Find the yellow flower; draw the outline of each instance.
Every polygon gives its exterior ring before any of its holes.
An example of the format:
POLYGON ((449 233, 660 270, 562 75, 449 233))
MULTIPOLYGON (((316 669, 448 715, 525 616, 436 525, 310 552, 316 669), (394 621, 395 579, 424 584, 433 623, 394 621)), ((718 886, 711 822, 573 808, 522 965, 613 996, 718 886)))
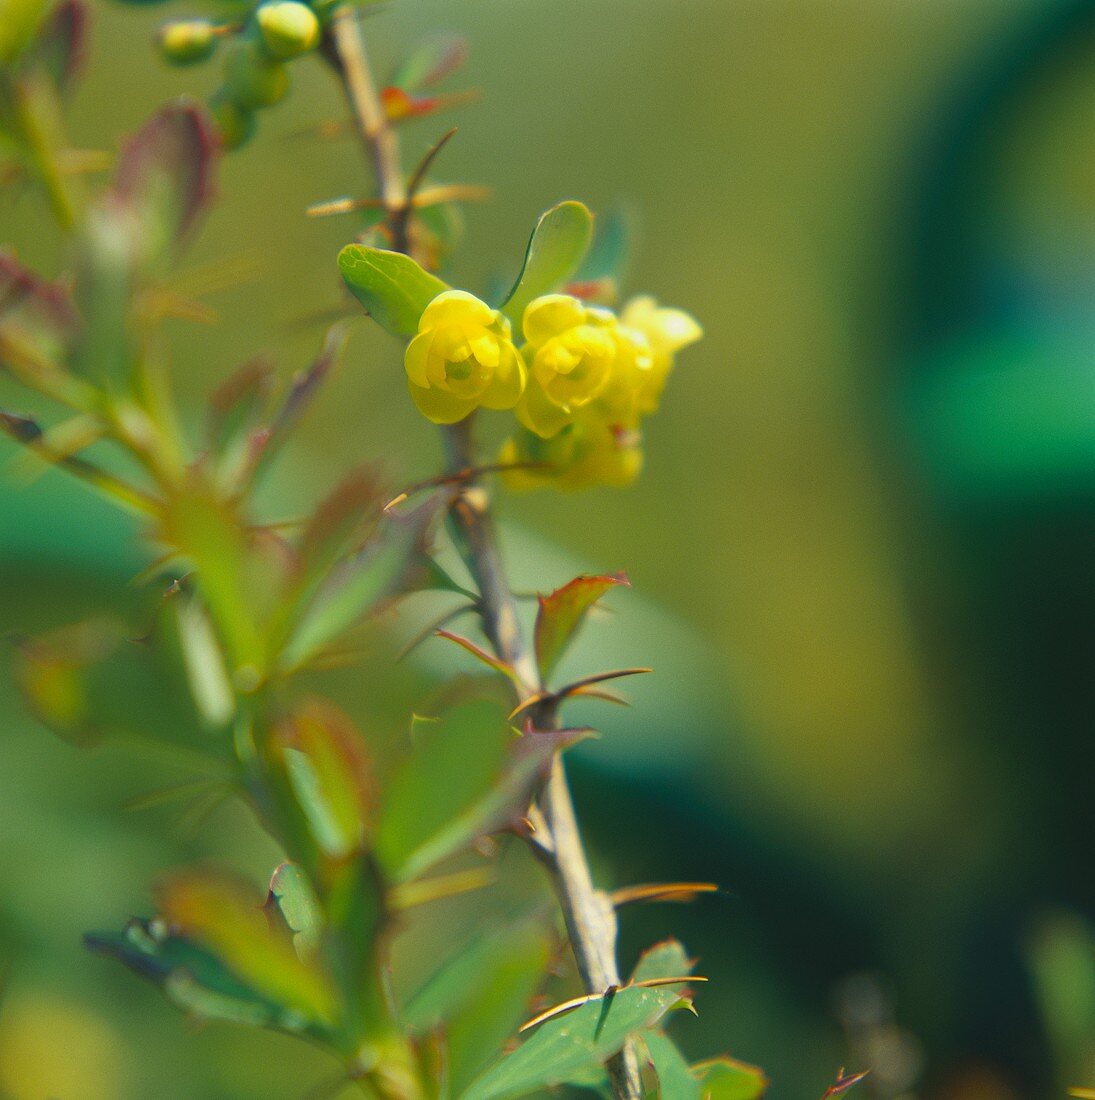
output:
POLYGON ((574 421, 577 412, 596 398, 609 382, 616 356, 616 344, 613 334, 616 319, 610 312, 586 306, 576 298, 556 294, 539 297, 526 307, 522 325, 527 344, 523 351, 529 363, 529 383, 517 408, 518 419, 528 429, 546 440, 574 421))
POLYGON ((575 490, 600 485, 623 487, 635 481, 641 471, 643 460, 641 438, 637 432, 590 420, 583 420, 570 425, 546 441, 530 431, 521 430, 504 444, 499 456, 499 464, 517 467, 505 471, 503 477, 508 487, 516 491, 550 487, 575 490))
POLYGON ((419 322, 419 332, 406 349, 405 362, 411 396, 419 410, 435 424, 456 423, 477 408, 510 409, 516 405, 525 386, 526 372, 524 361, 512 342, 510 324, 503 315, 469 293, 450 289, 438 295, 425 309, 419 322))
POLYGON ((636 429, 641 416, 648 411, 646 395, 653 383, 655 357, 649 341, 645 334, 637 329, 616 323, 612 331, 615 348, 615 359, 609 382, 582 419, 597 419, 604 423, 636 429))
POLYGON ((649 370, 644 374, 637 392, 638 414, 645 415, 656 411, 676 352, 699 340, 703 334, 703 329, 691 315, 679 309, 661 307, 653 297, 643 296, 632 299, 624 308, 620 317, 621 326, 643 335, 651 348, 652 359, 649 370))

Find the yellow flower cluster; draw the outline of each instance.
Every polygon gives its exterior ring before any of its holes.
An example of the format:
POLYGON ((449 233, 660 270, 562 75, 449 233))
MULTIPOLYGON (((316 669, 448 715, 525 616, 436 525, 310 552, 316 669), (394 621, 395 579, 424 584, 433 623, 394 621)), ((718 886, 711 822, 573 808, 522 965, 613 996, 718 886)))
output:
POLYGON ((687 312, 660 307, 651 297, 633 299, 619 315, 563 294, 544 295, 528 304, 521 322, 526 344, 518 351, 505 316, 463 291, 445 291, 426 308, 405 357, 412 398, 423 414, 436 423, 454 423, 479 407, 514 410, 520 427, 502 449, 501 463, 517 466, 506 477, 513 487, 557 486, 575 488, 596 484, 626 485, 636 478, 642 466, 641 420, 656 410, 677 351, 701 338, 702 329, 687 312))

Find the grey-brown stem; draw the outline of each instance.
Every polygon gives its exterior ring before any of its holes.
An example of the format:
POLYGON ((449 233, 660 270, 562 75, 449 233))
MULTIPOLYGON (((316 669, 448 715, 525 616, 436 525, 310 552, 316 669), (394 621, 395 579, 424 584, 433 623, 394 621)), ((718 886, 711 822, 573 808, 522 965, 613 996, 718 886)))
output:
MULTIPOLYGON (((531 818, 534 828, 531 847, 550 872, 583 985, 588 993, 601 993, 620 984, 616 953, 617 925, 615 909, 607 895, 595 888, 580 834, 561 755, 557 755, 531 818)), ((483 628, 498 656, 511 665, 517 674, 519 702, 540 691, 539 675, 518 619, 516 602, 502 563, 486 488, 471 481, 460 493, 450 512, 458 544, 480 591, 483 628)), ((630 1043, 607 1066, 616 1100, 641 1100, 641 1082, 637 1054, 630 1043)), ((475 468, 471 417, 444 430, 451 473, 475 468)), ((554 714, 545 716, 554 725, 554 714)))

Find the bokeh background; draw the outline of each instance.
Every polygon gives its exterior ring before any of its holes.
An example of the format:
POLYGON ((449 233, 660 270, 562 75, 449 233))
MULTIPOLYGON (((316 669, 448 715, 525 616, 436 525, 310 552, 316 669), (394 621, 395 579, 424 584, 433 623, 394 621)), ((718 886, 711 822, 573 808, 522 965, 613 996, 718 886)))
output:
MULTIPOLYGON (((635 586, 585 638, 585 659, 651 662, 658 673, 634 691, 636 707, 577 755, 574 784, 603 881, 715 878, 727 892, 689 908, 654 906, 623 915, 624 962, 654 939, 677 931, 711 978, 680 1040, 695 1055, 726 1049, 769 1070, 774 1100, 818 1096, 840 1065, 877 1070, 864 1096, 996 1100, 1061 1096, 1068 1085, 1095 1085, 1095 809, 1091 728, 1095 697, 1095 3, 1052 0, 396 0, 368 23, 381 71, 431 28, 465 32, 473 47, 465 81, 483 90, 444 156, 443 176, 491 185, 496 201, 470 210, 454 279, 472 288, 514 267, 535 214, 562 197, 639 210, 642 230, 629 282, 701 317, 708 337, 684 355, 648 441, 648 469, 634 490, 505 498, 506 537, 520 585, 549 588, 579 568, 628 569, 635 586)), ((126 812, 131 797, 171 779, 173 762, 142 750, 77 753, 32 722, 5 672, 0 679, 0 941, 6 966, 0 1022, 0 1093, 14 1100, 187 1100, 301 1096, 332 1067, 290 1040, 218 1027, 188 1029, 154 991, 80 948, 79 933, 149 909, 148 883, 178 863, 215 856, 260 881, 277 855, 239 808, 184 822, 169 808, 126 812)), ((267 350, 287 377, 315 351, 321 328, 310 316, 340 303, 334 253, 355 232, 352 220, 305 220, 308 203, 366 190, 354 144, 300 135, 315 119, 341 117, 337 92, 318 65, 302 70, 288 105, 265 115, 259 139, 223 163, 220 202, 187 264, 198 271, 230 261, 247 279, 210 297, 220 323, 172 328, 177 380, 195 419, 204 394, 245 357, 267 350)), ((18 463, 0 479, 0 630, 32 633, 106 607, 139 615, 148 602, 127 582, 142 562, 127 524, 54 474, 29 480, 18 463)), ((278 473, 269 508, 286 514, 356 461, 379 460, 398 484, 437 468, 436 438, 409 407, 392 343, 360 322, 344 365, 278 473)), ((155 25, 187 4, 132 8, 96 0, 91 64, 69 121, 77 145, 107 149, 171 94, 212 91, 214 70, 167 71, 148 48, 155 25)), ((426 652, 410 671, 344 680, 338 690, 375 723, 399 724, 442 658, 426 652)), ((3 197, 0 236, 34 265, 56 272, 64 257, 36 201, 3 197)), ((467 900, 422 934, 427 947, 479 917, 467 900)), ((446 121, 408 126, 406 148, 423 152, 446 121)), ((536 889, 516 866, 508 890, 536 889)), ((4 405, 26 404, 3 382, 4 405)))

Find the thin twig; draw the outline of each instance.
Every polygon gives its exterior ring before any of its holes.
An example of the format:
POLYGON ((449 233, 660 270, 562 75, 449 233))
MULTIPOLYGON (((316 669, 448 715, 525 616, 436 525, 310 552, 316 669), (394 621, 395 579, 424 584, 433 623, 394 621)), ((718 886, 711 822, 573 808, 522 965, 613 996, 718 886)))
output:
MULTIPOLYGON (((333 39, 348 100, 356 122, 361 140, 376 175, 381 198, 391 218, 401 217, 406 205, 406 192, 400 158, 399 140, 394 128, 390 126, 372 75, 360 30, 356 11, 351 5, 342 5, 336 12, 333 22, 333 39)), ((404 232, 398 235, 394 245, 397 251, 406 251, 405 226, 404 232)))
MULTIPOLYGON (((616 911, 609 898, 595 888, 584 849, 561 757, 557 755, 534 812, 535 832, 544 834, 531 847, 550 872, 586 993, 596 995, 621 984, 616 955, 616 911)), ((519 703, 541 692, 538 671, 518 621, 515 599, 499 553, 487 490, 472 482, 456 500, 450 513, 464 556, 478 584, 484 630, 497 654, 513 669, 519 703)), ((616 1100, 638 1100, 642 1096, 637 1054, 630 1044, 607 1065, 616 1100)), ((475 468, 470 418, 445 429, 451 471, 475 468)))

